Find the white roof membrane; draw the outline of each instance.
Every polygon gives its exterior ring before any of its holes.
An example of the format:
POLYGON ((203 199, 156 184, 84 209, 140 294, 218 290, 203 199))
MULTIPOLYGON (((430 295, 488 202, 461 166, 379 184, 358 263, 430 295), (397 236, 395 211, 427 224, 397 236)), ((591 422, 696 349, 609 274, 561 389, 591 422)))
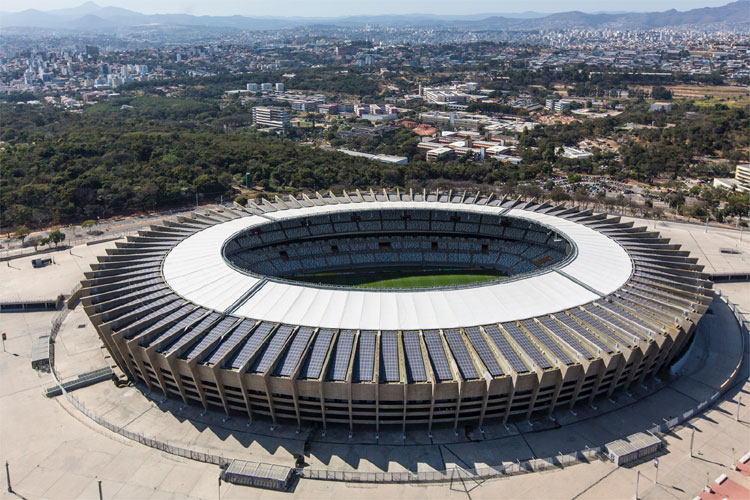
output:
MULTIPOLYGON (((315 327, 384 330, 455 328, 520 320, 556 312, 596 300, 599 296, 591 290, 608 295, 624 285, 632 273, 632 263, 626 251, 609 237, 581 224, 555 216, 513 208, 504 215, 531 220, 551 227, 576 244, 577 252, 574 258, 558 268, 575 279, 569 278, 551 268, 545 272, 518 279, 453 289, 419 289, 404 291, 345 289, 269 280, 234 310, 233 314, 261 320, 315 327)), ((198 305, 224 312, 260 280, 233 268, 222 257, 221 250, 224 243, 239 231, 275 220, 315 215, 329 212, 395 209, 427 209, 498 214, 504 209, 482 205, 463 205, 435 202, 372 202, 368 203, 328 205, 291 209, 267 213, 265 217, 247 216, 214 225, 192 235, 181 242, 167 255, 163 267, 164 279, 176 293, 198 305)))

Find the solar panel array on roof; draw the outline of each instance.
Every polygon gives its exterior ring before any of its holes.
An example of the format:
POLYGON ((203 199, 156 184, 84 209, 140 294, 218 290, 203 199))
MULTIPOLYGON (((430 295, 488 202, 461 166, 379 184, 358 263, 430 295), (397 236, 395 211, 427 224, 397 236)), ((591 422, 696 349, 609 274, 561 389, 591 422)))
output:
POLYGON ((220 321, 217 325, 213 326, 207 334, 181 357, 183 359, 191 359, 197 356, 210 346, 214 342, 220 338, 237 322, 238 318, 229 316, 220 321))
POLYGON ((200 335, 221 316, 217 313, 211 313, 194 326, 184 332, 179 338, 175 339, 171 345, 165 349, 159 350, 167 356, 176 351, 200 335))
POLYGON ((574 363, 572 359, 535 323, 531 320, 527 320, 521 324, 533 335, 537 338, 537 339, 549 352, 566 365, 569 365, 574 363))
POLYGON ((160 329, 177 321, 186 315, 196 307, 192 304, 188 304, 181 307, 175 311, 159 320, 145 329, 133 335, 126 337, 130 340, 141 339, 141 345, 143 345, 143 341, 149 337, 152 334, 160 329))
POLYGON ((309 340, 313 333, 314 329, 307 327, 300 327, 286 352, 276 370, 276 374, 282 376, 291 376, 299 361, 307 345, 309 340))
POLYGON ((267 322, 264 322, 259 325, 256 328, 240 349, 238 353, 232 358, 230 365, 232 369, 239 369, 253 356, 263 343, 275 326, 275 324, 267 322))
POLYGON ((404 348, 406 360, 406 364, 409 381, 422 382, 427 380, 422 354, 419 332, 415 331, 405 331, 403 335, 404 348))
POLYGON ((387 382, 396 382, 400 381, 398 342, 398 332, 381 332, 381 342, 380 357, 382 361, 382 367, 381 378, 387 382))
MULTIPOLYGON (((630 313, 628 309, 632 309, 632 306, 622 299, 618 297, 613 297, 612 300, 618 307, 614 309, 621 315, 625 316, 625 313, 629 314, 628 318, 634 318, 631 320, 641 325, 651 331, 652 327, 646 322, 634 314, 630 313), (621 309, 624 313, 619 313, 621 309)), ((661 324, 658 319, 641 309, 637 313, 657 325, 661 324)))
POLYGON ((111 295, 116 295, 115 299, 127 299, 139 297, 151 292, 160 290, 164 288, 164 281, 157 275, 155 278, 143 281, 136 278, 132 278, 126 283, 124 287, 119 287, 109 295, 104 291, 103 297, 106 299, 101 302, 97 302, 97 305, 102 305, 112 299, 111 295))
MULTIPOLYGON (((139 302, 145 302, 161 296, 170 292, 170 290, 164 287, 163 283, 148 287, 126 295, 118 296, 114 298, 109 298, 103 302, 96 304, 96 312, 112 313, 119 312, 118 309, 134 305, 127 300, 116 305, 107 304, 112 300, 119 300, 139 298, 139 302)), ((155 282, 159 280, 151 280, 155 282)), ((114 296, 117 292, 113 292, 114 296)))
POLYGON ((633 286, 626 289, 621 289, 617 292, 618 296, 630 302, 635 304, 637 308, 642 308, 656 314, 668 316, 672 314, 668 311, 676 309, 681 312, 690 306, 689 302, 678 305, 678 301, 674 300, 667 300, 663 297, 650 293, 638 287, 633 286))
POLYGON ((329 373, 330 378, 335 381, 341 381, 346 380, 349 365, 355 337, 357 332, 353 330, 342 330, 339 335, 335 347, 335 352, 329 373))
POLYGON ((519 346, 534 362, 536 364, 543 369, 551 368, 552 366, 549 362, 539 351, 527 336, 523 333, 516 323, 506 323, 502 325, 505 329, 519 346))
MULTIPOLYGON (((146 271, 144 270, 135 272, 94 278, 92 281, 93 290, 97 293, 107 293, 107 290, 101 290, 101 288, 108 287, 110 291, 116 288, 119 298, 123 290, 129 289, 133 290, 151 283, 160 283, 160 272, 146 271)), ((91 298, 93 305, 104 301, 100 296, 95 295, 91 298)))
POLYGON ((144 339, 145 342, 140 345, 147 347, 158 345, 162 342, 170 338, 176 334, 186 329, 206 313, 207 311, 203 309, 197 309, 192 313, 162 333, 157 337, 153 339, 144 339))
MULTIPOLYGON (((634 339, 631 335, 626 336, 624 335, 614 327, 611 328, 602 322, 598 316, 601 312, 595 310, 594 315, 588 310, 580 311, 582 310, 576 310, 572 312, 576 317, 586 322, 604 334, 608 335, 609 337, 622 344, 628 346, 632 345, 634 339)), ((634 340, 637 344, 637 339, 634 340)))
POLYGON ((606 308, 593 306, 591 306, 586 310, 593 314, 594 314, 599 318, 610 323, 624 331, 617 331, 622 337, 630 339, 633 344, 637 344, 642 339, 646 339, 647 337, 636 329, 637 328, 627 322, 621 317, 606 308))
POLYGON ((496 345, 505 359, 506 359, 514 371, 518 373, 525 373, 529 371, 529 369, 521 358, 505 337, 497 326, 489 326, 485 328, 485 330, 496 345))
POLYGON ((257 323, 252 320, 243 320, 231 333, 228 337, 223 339, 215 350, 204 361, 205 364, 212 365, 220 361, 224 355, 237 345, 245 338, 255 325, 257 323))
POLYGON ((539 318, 539 319, 542 324, 555 335, 563 341, 574 350, 583 356, 588 360, 594 359, 594 356, 587 350, 560 325, 553 319, 547 316, 539 318))
POLYGON ((137 308, 125 311, 119 310, 115 311, 117 314, 113 316, 108 313, 104 313, 108 320, 130 317, 141 317, 141 315, 154 311, 156 308, 173 301, 178 298, 175 294, 171 293, 171 290, 165 289, 141 299, 142 305, 137 308))
POLYGON ((455 329, 451 329, 447 330, 443 330, 454 358, 457 363, 462 376, 465 379, 477 379, 479 376, 464 343, 459 330, 455 329))
POLYGON ((423 332, 423 335, 425 342, 435 375, 438 381, 452 380, 452 374, 448 363, 439 332, 434 330, 432 330, 423 332))
POLYGON ((147 330, 149 325, 143 326, 147 323, 158 317, 170 317, 173 313, 174 310, 181 310, 181 306, 184 306, 186 302, 181 299, 170 303, 153 311, 153 312, 139 319, 134 324, 127 325, 126 329, 133 330, 124 337, 130 339, 136 336, 138 332, 142 331, 145 327, 147 330))
POLYGON ((611 354, 613 351, 609 346, 601 341, 587 330, 576 322, 566 314, 560 313, 555 316, 557 320, 590 342, 603 351, 611 354))
POLYGON ((681 304, 684 306, 690 305, 690 301, 680 297, 670 296, 665 296, 663 291, 660 290, 651 286, 634 282, 630 282, 628 286, 629 289, 637 291, 640 295, 653 300, 653 306, 659 306, 667 302, 674 306, 681 304))
POLYGON ((357 351, 357 358, 355 362, 354 377, 354 381, 373 381, 374 377, 375 355, 375 350, 377 333, 373 331, 361 331, 357 351))
POLYGON ((304 365, 300 373, 300 378, 311 379, 316 379, 320 377, 321 371, 332 340, 336 330, 328 329, 322 329, 318 331, 304 365))
POLYGON ((286 325, 282 325, 277 329, 268 343, 265 350, 259 357, 250 371, 252 373, 264 373, 271 365, 277 357, 286 342, 293 331, 294 327, 286 325))
POLYGON ((485 340, 478 327, 466 328, 465 331, 471 342, 474 348, 477 352, 488 371, 493 377, 502 376, 504 373, 496 359, 491 349, 485 340))

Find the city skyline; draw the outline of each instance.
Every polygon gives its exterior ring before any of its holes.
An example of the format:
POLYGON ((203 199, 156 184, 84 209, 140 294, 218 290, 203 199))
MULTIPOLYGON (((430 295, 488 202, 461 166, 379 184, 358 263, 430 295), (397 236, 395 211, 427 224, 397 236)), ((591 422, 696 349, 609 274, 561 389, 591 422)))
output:
MULTIPOLYGON (((182 14, 216 16, 240 15, 254 17, 278 17, 282 18, 305 17, 313 18, 370 15, 403 15, 421 13, 413 5, 393 0, 384 0, 375 4, 356 3, 339 0, 312 3, 301 0, 291 0, 282 4, 263 2, 242 2, 231 0, 208 3, 177 0, 168 0, 155 3, 144 0, 102 0, 93 3, 101 7, 116 7, 148 14, 182 14)), ((481 4, 456 6, 455 2, 438 0, 431 5, 429 15, 480 15, 547 14, 570 11, 581 11, 589 13, 608 12, 653 12, 674 9, 681 11, 705 7, 717 7, 730 3, 725 0, 693 0, 689 1, 663 0, 656 2, 637 0, 623 5, 603 9, 601 3, 593 0, 578 0, 562 4, 548 0, 530 0, 521 8, 511 4, 492 6, 481 4)), ((31 9, 47 11, 83 7, 84 3, 79 0, 35 0, 30 2, 21 0, 5 0, 4 12, 18 12, 31 9)))

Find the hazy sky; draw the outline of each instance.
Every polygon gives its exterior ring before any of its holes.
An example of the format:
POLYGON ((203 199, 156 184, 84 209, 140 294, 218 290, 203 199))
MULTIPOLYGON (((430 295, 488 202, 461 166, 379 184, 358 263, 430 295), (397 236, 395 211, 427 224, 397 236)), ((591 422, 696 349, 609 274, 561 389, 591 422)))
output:
MULTIPOLYGON (((524 11, 555 12, 578 10, 587 12, 608 11, 635 11, 646 12, 667 10, 673 8, 682 11, 701 7, 725 5, 731 0, 630 0, 626 2, 603 2, 599 0, 574 0, 561 2, 552 0, 526 0, 522 2, 498 1, 464 3, 456 0, 432 0, 428 2, 418 2, 399 0, 280 0, 125 0, 96 0, 100 6, 116 6, 144 13, 185 13, 198 15, 295 16, 313 17, 370 14, 394 14, 417 13, 447 14, 512 13, 524 11)), ((28 9, 48 10, 80 6, 84 0, 1 0, 0 7, 1 11, 18 11, 28 9)))

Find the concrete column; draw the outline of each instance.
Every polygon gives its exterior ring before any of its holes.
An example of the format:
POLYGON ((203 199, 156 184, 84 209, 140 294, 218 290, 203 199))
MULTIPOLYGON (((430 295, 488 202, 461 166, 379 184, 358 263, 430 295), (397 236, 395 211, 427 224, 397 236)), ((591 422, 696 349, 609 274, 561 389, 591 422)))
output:
POLYGON ((655 342, 652 342, 648 349, 644 354, 644 358, 648 358, 648 361, 646 361, 642 371, 636 383, 642 384, 650 368, 654 363, 658 354, 658 347, 655 342))
POLYGON ((321 418, 322 424, 324 431, 327 430, 326 408, 325 401, 326 396, 324 389, 325 383, 323 382, 324 378, 322 375, 318 383, 320 404, 321 410, 321 418))
POLYGON ((506 410, 502 420, 503 425, 507 425, 507 420, 508 420, 512 405, 515 394, 516 380, 517 382, 517 374, 516 378, 512 378, 508 393, 507 400, 506 410))
POLYGON ((538 371, 537 374, 537 380, 532 391, 531 397, 529 402, 529 406, 525 418, 530 419, 540 388, 541 384, 542 376, 538 371))
MULTIPOLYGON (((606 366, 598 375, 594 382, 592 386, 592 390, 590 396, 588 397, 587 404, 591 405, 595 399, 599 386, 600 386, 609 366, 606 366)), ((617 357, 612 357, 609 363, 617 362, 617 357)))
POLYGON ((156 354, 155 352, 156 346, 151 346, 151 347, 143 349, 143 354, 148 360, 161 387, 162 392, 164 393, 165 397, 169 395, 166 385, 161 369, 156 358, 156 354))
POLYGON ((428 433, 431 433, 434 415, 435 401, 435 396, 436 384, 433 376, 430 381, 431 383, 431 394, 430 407, 428 425, 428 433))
POLYGON ((277 422, 275 411, 275 407, 273 402, 273 398, 271 390, 269 386, 268 379, 270 370, 268 370, 262 377, 263 380, 264 390, 265 391, 273 424, 276 424, 277 422))
POLYGON ((216 385, 217 391, 222 402, 226 415, 228 416, 230 415, 230 411, 223 384, 218 375, 219 371, 219 365, 212 365, 210 372, 216 385))
POLYGON ((614 391, 616 386, 620 379, 625 366, 624 358, 620 358, 620 361, 614 374, 608 391, 605 397, 610 398, 614 391))
POLYGON ((188 399, 184 389, 180 374, 177 368, 175 360, 176 356, 176 353, 172 353, 165 358, 169 367, 176 385, 177 386, 184 403, 188 405, 188 399))
POLYGON ((245 402, 249 418, 251 419, 253 418, 252 411, 252 406, 249 399, 246 381, 245 380, 244 371, 233 371, 233 372, 237 378, 238 384, 241 390, 243 398, 245 402))
POLYGON ((130 341, 126 341, 126 345, 130 354, 132 354, 135 363, 140 371, 143 380, 147 386, 149 391, 153 390, 153 386, 142 358, 142 352, 139 352, 139 348, 137 340, 132 340, 130 341))
POLYGON ((632 352, 630 359, 625 359, 625 364, 632 362, 630 369, 627 379, 623 386, 623 389, 627 390, 633 382, 637 368, 643 357, 643 353, 640 348, 632 352))
POLYGON ((485 379, 484 392, 480 414, 478 421, 478 427, 482 427, 488 402, 488 399, 492 382, 492 378, 485 374, 485 379))
POLYGON ((462 396, 463 394, 463 383, 459 376, 457 383, 457 390, 456 407, 454 419, 454 430, 457 430, 459 414, 460 414, 462 396))
POLYGON ((206 398, 201 379, 198 375, 197 370, 195 365, 197 362, 198 358, 194 358, 187 362, 188 367, 195 386, 198 393, 201 399, 201 402, 205 411, 208 411, 208 402, 206 398))
POLYGON ((571 399, 567 409, 572 411, 577 401, 577 399, 582 389, 586 377, 596 372, 604 371, 605 366, 604 363, 604 359, 593 359, 584 370, 582 368, 582 374, 578 378, 574 389, 571 395, 571 399))
POLYGON ((378 330, 376 336, 373 373, 373 381, 375 385, 375 405, 376 427, 376 434, 379 433, 380 420, 379 415, 379 409, 380 403, 379 394, 380 382, 379 384, 380 352, 380 342, 381 334, 378 330))
MULTIPOLYGON (((558 371, 558 376, 557 374, 558 379, 557 383, 550 400, 550 405, 549 409, 547 413, 548 416, 552 414, 555 408, 557 400, 561 391, 563 380, 562 372, 558 371)), ((568 368, 572 370, 572 367, 568 368)))

